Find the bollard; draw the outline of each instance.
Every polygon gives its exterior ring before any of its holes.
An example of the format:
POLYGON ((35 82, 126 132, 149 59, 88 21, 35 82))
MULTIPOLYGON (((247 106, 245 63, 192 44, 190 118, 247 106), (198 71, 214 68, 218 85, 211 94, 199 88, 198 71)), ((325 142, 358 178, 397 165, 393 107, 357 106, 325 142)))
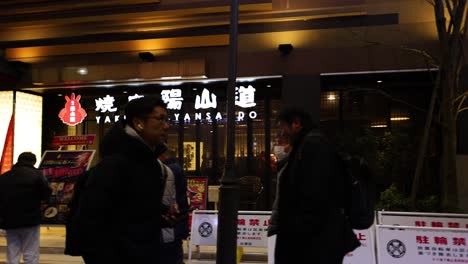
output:
POLYGON ((237 259, 236 257, 237 261, 236 263, 239 264, 243 255, 243 247, 239 247, 238 245, 236 253, 237 259))

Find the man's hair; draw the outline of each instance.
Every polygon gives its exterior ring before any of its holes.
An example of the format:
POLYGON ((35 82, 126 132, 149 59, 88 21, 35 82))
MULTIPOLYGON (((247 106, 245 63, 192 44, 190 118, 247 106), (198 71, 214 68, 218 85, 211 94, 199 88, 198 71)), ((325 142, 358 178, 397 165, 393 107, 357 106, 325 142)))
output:
POLYGON ((309 131, 309 130, 318 128, 318 126, 313 120, 312 116, 307 112, 304 109, 295 107, 290 107, 282 110, 278 115, 277 121, 285 122, 286 123, 290 125, 295 121, 299 121, 302 126, 303 131, 309 131))
POLYGON ((27 164, 34 165, 36 162, 36 158, 35 154, 34 154, 30 152, 24 152, 19 155, 18 160, 17 162, 21 164, 27 164))
POLYGON ((132 100, 128 103, 125 109, 126 123, 132 127, 132 120, 135 118, 143 118, 154 110, 155 107, 160 107, 166 109, 166 103, 158 97, 147 96, 149 97, 143 97, 132 100))

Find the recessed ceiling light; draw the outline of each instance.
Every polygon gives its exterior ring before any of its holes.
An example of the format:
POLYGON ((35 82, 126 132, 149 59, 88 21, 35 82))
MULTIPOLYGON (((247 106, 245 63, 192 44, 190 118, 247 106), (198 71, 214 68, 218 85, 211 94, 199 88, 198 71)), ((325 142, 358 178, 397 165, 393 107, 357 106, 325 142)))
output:
POLYGON ((378 80, 377 83, 382 83, 383 81, 382 80, 378 80))
POLYGON ((88 69, 85 67, 81 67, 77 69, 77 73, 80 75, 87 75, 88 73, 88 69))

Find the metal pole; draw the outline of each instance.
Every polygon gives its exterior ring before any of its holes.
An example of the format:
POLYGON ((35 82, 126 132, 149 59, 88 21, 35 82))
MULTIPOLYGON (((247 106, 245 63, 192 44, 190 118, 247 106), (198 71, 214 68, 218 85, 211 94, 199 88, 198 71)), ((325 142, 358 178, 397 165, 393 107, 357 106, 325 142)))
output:
POLYGON ((236 264, 237 233, 237 222, 239 202, 239 178, 235 175, 234 166, 235 140, 235 93, 237 70, 237 45, 238 23, 238 0, 231 0, 230 19, 230 59, 227 92, 227 141, 225 170, 221 181, 220 190, 217 241, 217 249, 216 264, 236 264))

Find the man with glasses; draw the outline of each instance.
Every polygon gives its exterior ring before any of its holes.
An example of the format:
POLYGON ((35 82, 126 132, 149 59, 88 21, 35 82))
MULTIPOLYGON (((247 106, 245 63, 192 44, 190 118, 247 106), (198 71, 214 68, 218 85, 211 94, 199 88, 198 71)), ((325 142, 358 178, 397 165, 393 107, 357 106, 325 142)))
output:
POLYGON ((159 155, 157 146, 166 140, 169 127, 168 116, 165 103, 158 98, 144 97, 130 101, 125 110, 126 120, 117 124, 104 136, 100 148, 101 161, 90 173, 84 189, 81 194, 76 215, 72 217, 71 221, 75 221, 77 227, 74 231, 80 238, 80 243, 85 263, 159 263, 160 236, 162 224, 161 216, 162 180, 162 168, 156 159, 159 155))

